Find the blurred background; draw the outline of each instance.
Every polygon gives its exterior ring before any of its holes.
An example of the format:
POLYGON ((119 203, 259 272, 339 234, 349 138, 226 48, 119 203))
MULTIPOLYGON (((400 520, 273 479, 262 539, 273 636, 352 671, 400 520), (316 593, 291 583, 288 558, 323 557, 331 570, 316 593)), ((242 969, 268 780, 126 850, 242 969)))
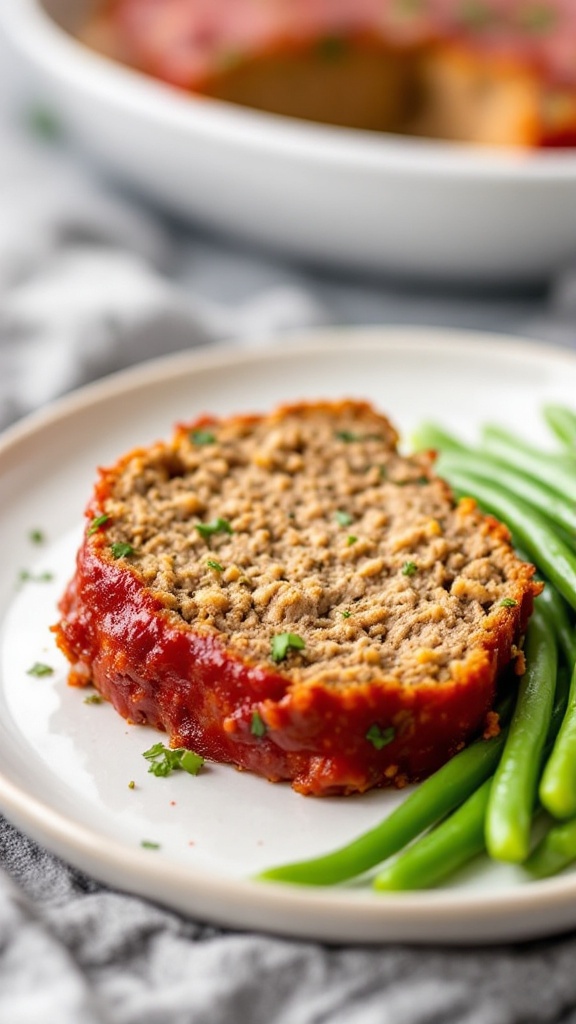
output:
MULTIPOLYGON (((177 162, 163 148, 168 137, 154 146, 154 123, 167 111, 175 134, 233 139, 223 166, 224 177, 205 166, 205 197, 228 195, 246 160, 246 125, 216 118, 212 128, 204 110, 200 126, 187 124, 180 97, 165 89, 160 96, 91 63, 92 54, 76 45, 70 73, 62 73, 69 51, 60 52, 52 36, 34 38, 37 23, 10 28, 11 45, 0 36, 0 421, 5 424, 77 384, 153 355, 228 340, 248 345, 266 336, 271 344, 281 343, 286 331, 321 324, 432 324, 522 335, 570 347, 576 344, 576 270, 570 258, 554 259, 548 271, 518 282, 507 254, 509 274, 474 274, 468 268, 463 282, 443 268, 439 275, 395 269, 388 253, 380 269, 377 256, 362 268, 356 255, 346 260, 346 230, 351 238, 355 223, 354 194, 361 209, 363 184, 346 183, 353 201, 345 206, 348 217, 334 243, 327 237, 324 246, 338 245, 338 259, 293 255, 294 244, 283 247, 281 233, 276 245, 248 242, 231 217, 210 227, 211 217, 178 216, 178 202, 156 202, 137 176, 119 172, 125 153, 136 149, 139 165, 177 162), (122 102, 122 87, 131 95, 127 110, 149 132, 126 139, 126 104, 122 102), (31 46, 14 45, 14 38, 26 31, 31 46), (124 108, 125 119, 116 124, 109 111, 124 108), (92 132, 96 148, 86 144, 92 132), (142 111, 151 111, 148 125, 142 111)), ((266 127, 273 130, 286 204, 316 202, 321 192, 330 192, 329 164, 311 197, 306 162, 295 165, 293 153, 334 141, 319 134, 289 136, 282 151, 275 119, 253 123, 248 117, 252 164, 246 173, 257 176, 261 153, 267 154, 266 127)), ((451 238, 458 238, 458 184, 475 176, 474 152, 464 167, 450 168, 440 200, 437 229, 442 234, 442 217, 451 238)), ((434 191, 444 155, 427 149, 409 159, 418 166, 418 194, 434 191)), ((568 169, 546 183, 546 195, 567 209, 576 205, 566 200, 575 193, 576 173, 568 160, 568 169)), ((519 177, 507 183, 510 197, 524 188, 522 165, 512 172, 519 177)), ((254 223, 267 217, 256 207, 265 183, 254 187, 254 223)), ((367 249, 383 230, 363 231, 367 249)), ((412 233, 423 220, 422 210, 412 212, 412 233)), ((493 220, 500 222, 509 203, 495 195, 503 210, 493 220)), ((489 240, 490 224, 475 226, 489 240)), ((542 207, 536 196, 526 201, 533 209, 542 207)), ((338 145, 330 159, 343 163, 338 145)), ((558 222, 567 220, 560 208, 553 212, 558 222)), ((470 251, 453 257, 463 265, 470 251)), ((373 155, 366 148, 363 158, 367 166, 373 155)), ((486 158, 478 151, 477 165, 482 168, 486 158)), ((517 249, 538 249, 518 241, 517 249)), ((391 187, 385 183, 379 189, 384 197, 391 187)), ((319 159, 317 149, 310 158, 310 166, 319 159)), ((541 227, 534 230, 546 246, 541 227)), ((199 192, 192 182, 187 194, 199 192)))

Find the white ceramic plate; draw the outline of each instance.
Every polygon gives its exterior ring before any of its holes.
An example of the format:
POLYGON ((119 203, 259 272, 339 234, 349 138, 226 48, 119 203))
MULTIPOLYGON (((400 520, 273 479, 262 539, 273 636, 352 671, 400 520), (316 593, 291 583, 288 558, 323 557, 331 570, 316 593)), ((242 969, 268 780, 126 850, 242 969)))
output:
POLYGON ((34 79, 38 104, 51 106, 86 150, 105 167, 179 214, 291 254, 328 263, 443 279, 493 283, 534 281, 550 276, 576 254, 576 151, 525 153, 425 141, 329 127, 259 113, 220 102, 188 96, 87 50, 70 36, 93 5, 93 0, 4 0, 0 6, 0 24, 28 80, 34 79))
POLYGON ((503 338, 423 330, 372 329, 324 332, 287 338, 282 350, 243 354, 227 350, 168 358, 116 376, 73 395, 8 432, 0 444, 0 807, 12 820, 51 849, 102 880, 214 922, 334 941, 482 942, 529 938, 576 925, 576 872, 546 882, 527 883, 520 870, 478 862, 446 889, 398 896, 374 895, 366 885, 320 891, 253 883, 248 876, 266 866, 327 851, 376 823, 402 798, 398 793, 375 792, 356 798, 315 800, 226 766, 211 765, 195 779, 181 772, 163 780, 149 774, 142 752, 160 737, 149 728, 128 726, 109 705, 85 705, 85 692, 67 687, 65 663, 56 651, 48 626, 57 618, 56 602, 72 572, 84 506, 91 491, 97 465, 109 463, 131 446, 169 435, 174 421, 208 411, 219 413, 266 410, 277 402, 306 397, 366 397, 375 401, 407 432, 425 417, 433 417, 471 437, 479 422, 494 418, 542 441, 546 435, 538 420, 538 407, 546 400, 572 401, 576 392, 576 359, 571 354, 503 338), (39 678, 27 674, 35 661, 53 666, 55 674, 39 678), (46 542, 34 545, 29 531, 44 530, 46 542), (160 849, 142 849, 142 839, 160 843, 160 849), (35 577, 18 583, 22 569, 35 577))

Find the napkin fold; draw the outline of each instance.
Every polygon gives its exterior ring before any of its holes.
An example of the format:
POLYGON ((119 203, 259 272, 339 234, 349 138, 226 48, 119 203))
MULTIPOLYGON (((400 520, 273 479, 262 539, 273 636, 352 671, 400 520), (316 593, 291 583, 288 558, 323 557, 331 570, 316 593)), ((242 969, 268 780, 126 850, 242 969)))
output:
MULTIPOLYGON (((285 343, 291 328, 336 323, 424 323, 515 332, 576 347, 576 273, 570 267, 538 294, 473 295, 361 278, 296 266, 175 224, 87 169, 64 145, 29 136, 17 124, 0 123, 0 425, 4 426, 70 389, 118 369, 161 354, 232 340, 239 345, 285 343)), ((213 928, 163 909, 143 899, 113 891, 82 875, 0 819, 0 1022, 16 1024, 342 1024, 576 1024, 576 933, 529 945, 497 948, 335 947, 213 928)))
POLYGON ((0 878, 0 1020, 16 1024, 237 1024, 450 1024, 570 1024, 576 1020, 576 935, 524 945, 489 948, 458 948, 330 946, 252 933, 240 934, 200 924, 141 899, 104 888, 38 847, 7 823, 0 820, 0 858, 8 875, 0 878))

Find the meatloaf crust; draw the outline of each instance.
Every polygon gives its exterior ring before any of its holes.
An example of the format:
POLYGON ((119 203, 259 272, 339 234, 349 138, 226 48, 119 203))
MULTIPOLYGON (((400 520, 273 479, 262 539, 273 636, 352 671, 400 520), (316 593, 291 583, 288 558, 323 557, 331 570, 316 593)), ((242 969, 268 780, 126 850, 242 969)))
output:
POLYGON ((275 781, 286 779, 302 794, 343 794, 422 779, 483 730, 502 668, 518 655, 518 645, 540 587, 533 579, 534 568, 515 557, 507 529, 466 498, 456 503, 446 483, 433 474, 433 453, 402 456, 394 426, 367 403, 346 400, 285 406, 265 416, 207 417, 177 427, 172 440, 129 452, 110 468, 102 469, 86 513, 88 520, 75 574, 62 600, 56 641, 72 664, 70 681, 78 686, 92 682, 126 719, 166 730, 173 746, 184 746, 218 762, 229 762, 275 781))

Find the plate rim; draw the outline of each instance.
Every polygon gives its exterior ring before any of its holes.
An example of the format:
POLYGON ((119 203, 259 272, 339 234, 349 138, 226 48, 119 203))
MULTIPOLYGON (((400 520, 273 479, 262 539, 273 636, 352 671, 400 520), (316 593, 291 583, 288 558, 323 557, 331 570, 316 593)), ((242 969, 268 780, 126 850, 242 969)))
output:
MULTIPOLYGON (((437 943, 456 939, 468 943, 495 942, 495 938, 482 939, 482 922, 515 914, 511 937, 521 940, 574 928, 576 908, 564 925, 547 927, 525 925, 541 912, 566 910, 566 903, 576 904, 576 873, 512 888, 474 891, 441 889, 381 896, 355 889, 305 888, 221 876, 198 867, 188 868, 166 855, 156 862, 150 853, 106 837, 32 795, 24 785, 13 782, 5 766, 0 766, 0 803, 10 820, 61 856, 105 882, 192 914, 199 899, 204 917, 226 926, 254 927, 283 934, 339 942, 349 941, 355 930, 349 926, 346 939, 335 939, 331 922, 335 913, 353 918, 360 907, 368 930, 351 941, 374 942, 395 941, 402 937, 415 941, 415 924, 442 922, 437 943), (271 904, 290 920, 275 928, 268 917, 271 904), (313 909, 316 923, 300 928, 294 921, 300 909, 308 917, 313 909), (462 923, 472 917, 481 935, 462 935, 462 923), (210 897, 227 904, 226 914, 205 906, 210 897), (188 890, 188 903, 183 908, 181 890, 188 890), (147 882, 157 883, 148 897, 147 882), (246 900, 250 905, 250 914, 245 913, 246 900), (166 891, 166 874, 171 878, 166 891)), ((30 415, 0 435, 0 475, 4 457, 47 426, 78 415, 123 394, 152 386, 165 387, 173 377, 230 367, 231 360, 244 365, 257 362, 269 364, 283 358, 296 359, 312 351, 319 356, 333 350, 335 339, 351 352, 363 341, 365 349, 397 350, 408 343, 414 352, 439 345, 445 353, 475 354, 501 350, 540 362, 544 358, 576 370, 576 352, 521 337, 478 331, 422 327, 373 325, 367 327, 313 328, 282 333, 289 345, 246 349, 224 344, 168 355, 133 366, 78 389, 30 415)))
POLYGON ((120 391, 137 389, 153 383, 160 375, 167 378, 190 369, 201 371, 227 364, 231 358, 246 364, 252 361, 281 359, 299 349, 301 355, 307 354, 314 345, 318 351, 331 348, 334 342, 346 346, 360 342, 376 348, 386 347, 393 348, 401 341, 426 349, 432 342, 437 348, 452 349, 462 344, 498 352, 504 344, 508 352, 516 351, 519 356, 550 360, 572 365, 576 353, 569 347, 543 341, 533 336, 480 329, 434 326, 416 322, 412 324, 373 323, 369 324, 335 324, 318 327, 300 327, 277 331, 271 328, 250 336, 249 344, 229 338, 150 358, 111 373, 73 389, 48 402, 37 410, 28 413, 0 432, 0 456, 6 446, 15 442, 39 425, 48 424, 52 419, 72 415, 88 401, 93 404, 107 399, 120 391), (283 346, 284 341, 289 347, 288 353, 283 346))
POLYGON ((357 129, 334 127, 252 110, 214 99, 183 94, 178 89, 95 52, 68 33, 52 18, 40 0, 4 0, 0 13, 0 21, 15 47, 51 76, 112 101, 155 121, 170 122, 180 128, 214 138, 228 137, 246 148, 332 166, 336 163, 345 167, 362 168, 373 173, 391 172, 445 178, 458 177, 485 182, 515 180, 522 184, 541 181, 576 180, 576 150, 548 150, 528 153, 505 147, 478 146, 374 133, 357 129))

